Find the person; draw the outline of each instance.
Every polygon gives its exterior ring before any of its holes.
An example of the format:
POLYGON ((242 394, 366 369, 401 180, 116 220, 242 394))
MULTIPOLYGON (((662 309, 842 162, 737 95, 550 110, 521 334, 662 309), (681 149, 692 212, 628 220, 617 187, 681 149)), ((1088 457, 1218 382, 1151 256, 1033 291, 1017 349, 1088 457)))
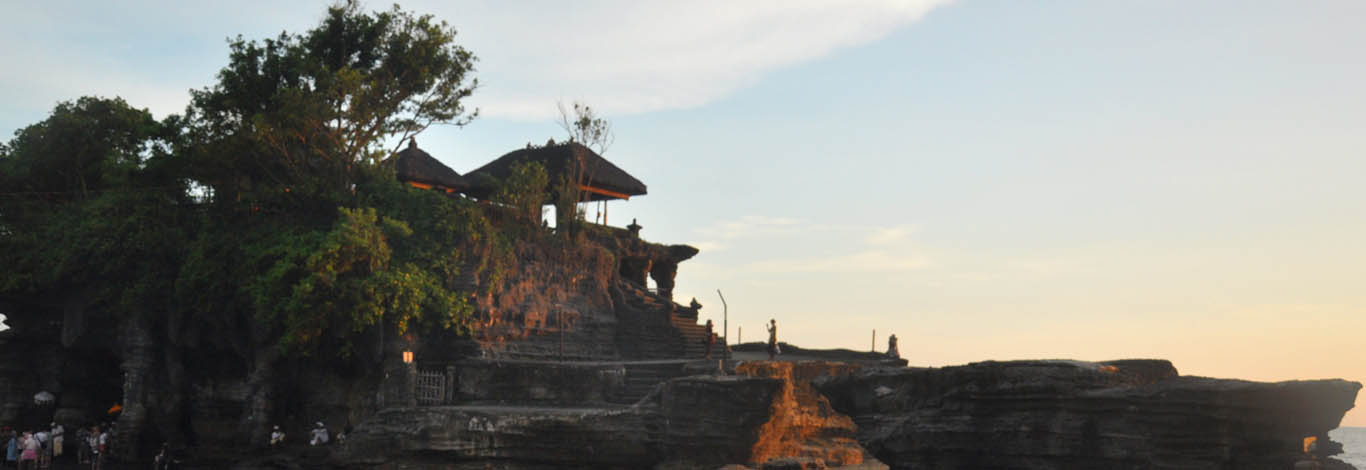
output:
POLYGON ((94 426, 91 430, 88 440, 88 444, 90 448, 90 456, 89 461, 91 465, 91 470, 99 470, 102 466, 103 461, 106 450, 107 437, 98 426, 94 426))
POLYGON ((66 436, 67 430, 62 428, 60 425, 53 421, 52 428, 52 454, 53 458, 59 458, 61 455, 61 445, 66 444, 66 436))
POLYGON ((78 456, 78 464, 86 464, 90 462, 91 450, 89 443, 89 429, 83 426, 77 428, 76 441, 78 456))
POLYGON ((19 455, 21 451, 18 434, 13 430, 6 428, 4 435, 7 439, 8 443, 7 445, 6 460, 7 467, 17 467, 19 455))
POLYGON ((708 319, 705 325, 706 338, 703 340, 706 346, 705 353, 705 359, 710 360, 712 348, 716 340, 716 335, 714 331, 714 325, 711 319, 708 319))
POLYGON ((895 334, 891 334, 888 339, 888 347, 886 355, 890 358, 896 359, 900 358, 898 347, 898 340, 895 334))
POLYGON ((51 446, 49 433, 45 430, 39 430, 34 436, 39 445, 37 460, 36 459, 37 468, 42 469, 48 468, 50 461, 50 456, 51 446))
POLYGON ((314 445, 314 446, 328 443, 329 439, 328 431, 322 422, 317 422, 314 429, 311 432, 311 436, 310 445, 314 445))
POLYGON ((777 334, 776 319, 771 319, 767 329, 769 335, 768 342, 767 351, 769 355, 769 360, 771 361, 776 359, 776 355, 780 353, 777 338, 777 334))
POLYGON ((286 435, 281 431, 279 426, 275 425, 270 436, 270 447, 276 447, 282 444, 286 435))
POLYGON ((41 445, 37 438, 30 432, 25 432, 21 440, 21 445, 22 451, 20 455, 19 466, 20 469, 35 469, 38 456, 41 445))
POLYGON ((64 436, 64 427, 54 421, 51 424, 52 453, 52 457, 56 458, 63 456, 64 436))

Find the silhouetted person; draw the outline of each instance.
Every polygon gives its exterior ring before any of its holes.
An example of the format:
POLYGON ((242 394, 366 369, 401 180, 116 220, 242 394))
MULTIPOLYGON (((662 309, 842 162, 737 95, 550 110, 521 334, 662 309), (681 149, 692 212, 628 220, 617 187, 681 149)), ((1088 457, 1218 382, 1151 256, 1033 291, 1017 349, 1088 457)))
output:
POLYGON ((895 334, 891 334, 888 339, 888 347, 886 355, 890 358, 900 358, 898 347, 898 340, 895 334))
POLYGON ((714 332, 714 327, 713 323, 710 319, 705 323, 706 333, 706 337, 704 340, 706 347, 705 359, 710 359, 713 345, 716 339, 716 335, 714 332))
POLYGON ((776 355, 780 353, 777 337, 776 319, 771 319, 770 324, 766 327, 769 335, 768 340, 767 351, 769 355, 769 360, 771 361, 776 359, 776 355))

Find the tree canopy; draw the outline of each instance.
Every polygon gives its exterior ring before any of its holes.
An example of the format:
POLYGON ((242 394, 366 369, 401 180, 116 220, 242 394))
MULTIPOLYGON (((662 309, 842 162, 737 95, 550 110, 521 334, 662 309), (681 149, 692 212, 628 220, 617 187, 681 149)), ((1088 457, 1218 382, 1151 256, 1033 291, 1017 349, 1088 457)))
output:
POLYGON ((464 125, 477 114, 462 104, 477 86, 472 76, 475 57, 455 42, 456 31, 444 22, 398 9, 366 13, 354 1, 334 6, 313 30, 258 41, 235 38, 215 84, 194 92, 185 113, 159 120, 119 99, 86 97, 57 105, 47 119, 20 130, 0 148, 0 265, 0 298, 22 299, 27 310, 10 316, 56 315, 62 309, 50 299, 78 297, 96 321, 140 317, 153 320, 172 344, 244 351, 256 340, 307 356, 325 348, 348 355, 353 336, 385 323, 401 330, 416 327, 463 331, 472 313, 467 270, 496 270, 496 254, 508 251, 493 227, 473 203, 401 186, 383 160, 393 152, 384 147, 436 124, 464 125))

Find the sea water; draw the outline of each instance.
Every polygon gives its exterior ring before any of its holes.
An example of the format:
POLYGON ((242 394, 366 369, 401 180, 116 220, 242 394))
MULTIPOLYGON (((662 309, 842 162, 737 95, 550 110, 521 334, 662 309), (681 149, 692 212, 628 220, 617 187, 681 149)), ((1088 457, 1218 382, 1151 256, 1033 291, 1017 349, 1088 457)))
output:
POLYGON ((1360 470, 1366 470, 1366 427, 1342 427, 1329 432, 1329 438, 1344 445, 1344 453, 1333 457, 1354 466, 1360 470))

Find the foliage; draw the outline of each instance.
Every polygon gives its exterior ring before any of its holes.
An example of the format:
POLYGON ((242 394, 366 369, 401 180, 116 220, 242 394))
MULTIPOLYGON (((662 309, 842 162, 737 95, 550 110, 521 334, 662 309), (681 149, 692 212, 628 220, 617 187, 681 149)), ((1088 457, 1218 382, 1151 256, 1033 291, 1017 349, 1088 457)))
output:
POLYGON ((577 101, 572 104, 572 110, 566 109, 563 103, 556 103, 560 114, 560 127, 568 133, 571 142, 578 142, 593 149, 599 154, 604 154, 614 141, 615 137, 609 121, 596 115, 595 111, 590 106, 577 101))
POLYGON ((454 43, 456 31, 429 15, 417 16, 399 9, 371 14, 360 13, 358 1, 331 7, 319 27, 299 35, 284 34, 258 43, 237 38, 231 45, 230 64, 219 72, 217 85, 193 92, 193 102, 187 113, 189 132, 196 144, 189 152, 194 159, 197 179, 213 187, 217 194, 244 194, 253 199, 277 198, 288 187, 292 197, 306 196, 345 202, 352 185, 366 179, 365 172, 390 153, 381 148, 384 142, 415 135, 435 123, 466 124, 476 113, 467 113, 461 101, 471 94, 477 82, 465 78, 473 69, 474 55, 454 43))
MULTIPOLYGON (((312 345, 328 330, 341 334, 359 333, 387 318, 403 333, 411 324, 425 320, 446 328, 461 328, 460 320, 470 313, 470 308, 459 294, 447 288, 439 273, 421 269, 416 262, 395 259, 388 239, 412 236, 412 230, 403 222, 379 216, 374 208, 349 209, 340 207, 340 217, 329 231, 286 234, 261 247, 259 262, 265 261, 264 274, 249 286, 258 312, 268 321, 283 324, 282 346, 295 348, 312 345)), ((350 354, 349 344, 342 343, 341 354, 350 354)))
POLYGON ((533 161, 515 163, 510 167, 511 173, 502 181, 498 182, 497 189, 492 199, 511 206, 519 219, 535 224, 540 224, 543 205, 548 201, 546 190, 549 186, 549 176, 543 164, 533 161))
POLYGON ((247 354, 249 338, 278 344, 294 354, 350 353, 353 339, 381 325, 465 331, 473 310, 468 300, 478 286, 487 289, 503 274, 511 255, 510 244, 473 203, 399 185, 379 161, 387 153, 382 143, 417 133, 436 123, 464 124, 473 116, 461 103, 473 91, 473 55, 454 43, 455 31, 443 22, 397 9, 365 14, 354 1, 331 8, 316 29, 257 42, 237 39, 215 85, 195 92, 185 115, 159 121, 119 99, 85 98, 58 105, 47 119, 21 130, 0 152, 0 286, 0 298, 23 299, 27 315, 58 315, 62 307, 50 301, 79 295, 93 316, 112 320, 146 315, 173 344, 183 347, 210 347, 247 354))

